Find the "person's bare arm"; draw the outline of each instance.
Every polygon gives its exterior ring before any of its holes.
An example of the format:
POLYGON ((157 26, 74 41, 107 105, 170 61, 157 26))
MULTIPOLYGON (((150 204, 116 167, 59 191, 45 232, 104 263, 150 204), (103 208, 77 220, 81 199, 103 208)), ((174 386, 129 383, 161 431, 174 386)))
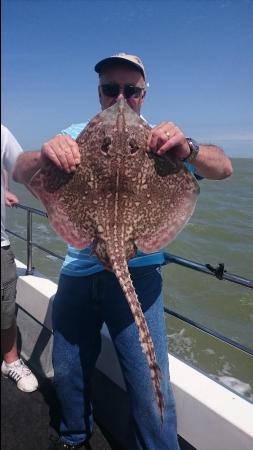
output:
POLYGON ((3 169, 4 186, 4 189, 7 190, 9 189, 9 180, 8 171, 5 169, 3 169))
POLYGON ((5 202, 6 206, 11 207, 19 202, 18 197, 13 193, 9 190, 9 174, 7 170, 5 169, 3 169, 4 175, 4 194, 5 202))
MULTIPOLYGON (((153 151, 159 155, 161 155, 168 151, 173 151, 173 154, 179 159, 183 160, 189 156, 190 152, 189 145, 185 136, 181 130, 172 122, 163 122, 151 130, 147 143, 148 149, 153 151)), ((222 149, 217 146, 209 144, 201 144, 198 154, 192 163, 196 167, 198 174, 206 178, 219 180, 230 176, 233 172, 231 160, 226 156, 222 149)))
POLYGON ((80 152, 77 144, 70 136, 62 135, 58 135, 43 145, 40 151, 28 151, 21 154, 17 160, 13 172, 13 179, 17 182, 28 185, 32 177, 45 163, 48 158, 60 169, 69 173, 75 171, 77 166, 80 162, 80 152))
POLYGON ((13 172, 12 176, 14 181, 23 184, 28 184, 33 175, 41 168, 41 151, 28 151, 23 153, 17 158, 13 172))
POLYGON ((201 143, 198 155, 192 163, 197 170, 198 174, 208 179, 213 179, 218 180, 226 178, 232 175, 233 171, 231 160, 226 156, 222 149, 214 145, 202 144, 201 143))

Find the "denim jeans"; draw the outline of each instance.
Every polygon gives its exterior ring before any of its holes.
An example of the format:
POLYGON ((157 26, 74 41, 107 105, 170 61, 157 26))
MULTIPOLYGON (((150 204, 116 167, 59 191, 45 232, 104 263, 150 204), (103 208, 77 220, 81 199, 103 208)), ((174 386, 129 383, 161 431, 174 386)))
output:
POLYGON ((54 346, 53 351, 54 381, 62 411, 60 430, 61 439, 70 444, 79 444, 90 437, 93 424, 92 409, 90 402, 90 380, 101 346, 100 330, 105 321, 118 356, 130 399, 135 432, 136 450, 179 450, 177 438, 175 405, 169 379, 168 352, 163 308, 162 287, 162 280, 159 267, 152 266, 130 269, 132 279, 154 343, 157 361, 162 371, 162 382, 161 386, 165 402, 164 422, 161 423, 146 358, 142 352, 137 329, 124 294, 114 274, 107 271, 100 272, 86 277, 73 277, 61 275, 57 292, 53 305, 54 346))

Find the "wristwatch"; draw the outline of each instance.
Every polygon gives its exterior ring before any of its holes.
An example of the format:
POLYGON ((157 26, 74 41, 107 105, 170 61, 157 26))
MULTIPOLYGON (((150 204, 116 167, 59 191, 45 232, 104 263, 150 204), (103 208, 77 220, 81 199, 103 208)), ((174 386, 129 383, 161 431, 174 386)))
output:
POLYGON ((190 152, 189 156, 184 159, 183 158, 183 162, 193 162, 196 158, 199 152, 199 146, 197 142, 194 139, 190 138, 186 138, 187 141, 189 146, 190 152))

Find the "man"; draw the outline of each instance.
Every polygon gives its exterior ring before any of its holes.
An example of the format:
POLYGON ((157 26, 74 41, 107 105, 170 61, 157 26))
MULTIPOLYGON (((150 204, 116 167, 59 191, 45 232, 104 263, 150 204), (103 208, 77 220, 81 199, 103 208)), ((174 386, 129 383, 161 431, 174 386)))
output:
POLYGON ((1 304, 2 310, 1 333, 1 346, 3 361, 1 368, 2 374, 10 378, 16 383, 18 388, 25 392, 32 392, 36 390, 38 386, 37 380, 30 370, 18 356, 17 345, 17 329, 15 317, 15 307, 16 287, 17 279, 14 255, 10 246, 10 242, 5 230, 5 204, 11 206, 18 202, 17 197, 7 189, 8 185, 8 180, 12 173, 17 157, 22 153, 22 149, 14 137, 7 128, 1 125, 1 304))
MULTIPOLYGON (((51 444, 50 449, 65 449, 84 448, 84 442, 88 440, 92 431, 92 409, 90 403, 90 380, 101 346, 100 332, 103 322, 106 323, 119 358, 130 399, 135 430, 135 449, 178 450, 175 407, 169 379, 166 335, 163 311, 162 284, 160 265, 164 263, 163 251, 148 256, 138 252, 136 256, 129 261, 131 276, 147 322, 156 352, 157 361, 162 371, 162 390, 165 401, 164 421, 162 425, 153 392, 147 362, 140 348, 137 330, 124 295, 114 274, 105 270, 97 257, 87 248, 80 251, 70 246, 62 269, 57 293, 54 301, 53 312, 54 341, 53 358, 56 388, 62 409, 62 417, 59 440, 51 444)), ((151 130, 147 144, 147 150, 161 155, 169 150, 187 164, 194 164, 192 170, 198 178, 222 179, 232 174, 231 163, 222 150, 212 145, 198 145, 194 140, 186 138, 181 130, 173 122, 163 122, 151 130)), ((122 53, 102 60, 94 67, 99 76, 98 93, 102 110, 111 106, 121 97, 125 97, 129 105, 139 115, 146 93, 146 76, 143 64, 137 56, 122 53)), ((80 161, 78 147, 74 140, 86 124, 73 125, 42 146, 41 153, 26 154, 26 160, 20 157, 15 172, 16 181, 28 182, 29 178, 48 156, 61 169, 69 172, 75 170, 80 161)))

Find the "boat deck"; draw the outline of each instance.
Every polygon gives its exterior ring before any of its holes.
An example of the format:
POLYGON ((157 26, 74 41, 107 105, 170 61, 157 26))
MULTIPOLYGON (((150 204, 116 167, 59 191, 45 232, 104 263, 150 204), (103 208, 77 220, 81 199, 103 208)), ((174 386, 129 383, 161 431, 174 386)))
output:
MULTIPOLYGON (((30 393, 25 393, 16 388, 15 383, 8 379, 1 377, 1 410, 2 414, 1 427, 1 448, 5 450, 47 450, 50 435, 57 436, 56 431, 59 419, 59 407, 51 382, 40 380, 40 388, 36 392, 30 393)), ((90 441, 85 448, 88 450, 132 450, 130 449, 125 449, 118 444, 106 430, 96 423, 94 428, 94 432, 90 441)), ((194 448, 180 438, 179 439, 181 450, 189 450, 194 448)))
MULTIPOLYGON (((1 408, 2 412, 1 435, 1 447, 5 450, 45 450, 48 448, 49 436, 51 434, 56 436, 57 423, 59 419, 59 411, 55 394, 51 386, 48 382, 42 382, 38 391, 31 393, 25 393, 19 390, 11 380, 1 377, 1 408)), ((96 424, 92 438, 87 446, 87 450, 123 450, 111 437, 96 424)))

